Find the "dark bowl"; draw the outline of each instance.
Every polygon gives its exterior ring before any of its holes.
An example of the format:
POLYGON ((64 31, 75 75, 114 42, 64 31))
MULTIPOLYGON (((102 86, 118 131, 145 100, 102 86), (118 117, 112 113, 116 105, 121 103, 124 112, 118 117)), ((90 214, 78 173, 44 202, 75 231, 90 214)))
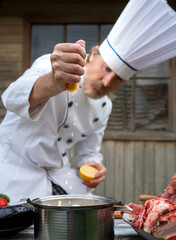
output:
POLYGON ((26 208, 21 205, 11 205, 13 206, 0 207, 0 236, 11 235, 21 231, 27 228, 33 224, 34 212, 26 208))

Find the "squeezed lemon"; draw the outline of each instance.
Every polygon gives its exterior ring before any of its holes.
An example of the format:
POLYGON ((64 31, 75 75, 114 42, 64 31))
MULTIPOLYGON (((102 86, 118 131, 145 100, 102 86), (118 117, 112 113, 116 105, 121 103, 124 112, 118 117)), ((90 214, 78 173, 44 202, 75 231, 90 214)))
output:
POLYGON ((74 83, 70 84, 69 82, 67 89, 69 90, 67 91, 74 92, 77 90, 77 89, 79 85, 79 83, 74 83))
POLYGON ((98 172, 99 171, 95 168, 91 166, 85 165, 81 167, 80 170, 80 177, 84 180, 88 182, 91 180, 95 179, 95 176, 98 172))

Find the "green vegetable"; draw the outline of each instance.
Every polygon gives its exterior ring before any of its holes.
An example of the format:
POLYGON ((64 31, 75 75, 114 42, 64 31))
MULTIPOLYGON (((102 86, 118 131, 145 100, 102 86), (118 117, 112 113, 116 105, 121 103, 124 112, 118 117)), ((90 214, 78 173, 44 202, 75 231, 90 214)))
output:
POLYGON ((10 198, 6 195, 4 194, 0 194, 0 197, 6 199, 7 203, 11 202, 10 201, 10 198))

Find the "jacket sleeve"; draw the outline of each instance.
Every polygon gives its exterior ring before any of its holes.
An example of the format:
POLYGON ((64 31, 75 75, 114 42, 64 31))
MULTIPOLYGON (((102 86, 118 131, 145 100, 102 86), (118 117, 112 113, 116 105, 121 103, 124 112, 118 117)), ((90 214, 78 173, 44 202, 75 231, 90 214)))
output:
POLYGON ((77 143, 76 148, 76 162, 77 166, 80 166, 84 164, 89 161, 93 161, 96 162, 101 163, 103 159, 103 157, 100 151, 101 151, 102 142, 104 134, 104 132, 106 128, 110 113, 112 109, 112 104, 110 108, 109 107, 109 112, 104 119, 101 124, 101 127, 95 131, 91 132, 93 133, 87 137, 83 140, 77 143))
POLYGON ((29 113, 29 96, 35 82, 39 77, 51 71, 50 55, 49 54, 45 55, 44 55, 36 60, 30 68, 24 72, 25 73, 14 82, 9 85, 9 86, 5 91, 2 96, 2 100, 4 105, 8 111, 11 111, 18 115, 22 117, 30 120, 37 121, 46 107, 47 103, 40 105, 40 107, 30 114, 29 113))

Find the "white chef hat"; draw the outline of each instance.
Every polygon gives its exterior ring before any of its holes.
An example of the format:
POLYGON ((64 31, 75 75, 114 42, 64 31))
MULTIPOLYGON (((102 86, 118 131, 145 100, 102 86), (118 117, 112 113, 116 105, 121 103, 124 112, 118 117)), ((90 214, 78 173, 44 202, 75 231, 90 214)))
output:
POLYGON ((169 6, 165 0, 130 0, 107 37, 100 46, 99 51, 107 65, 119 76, 127 81, 137 70, 140 70, 169 59, 176 56, 176 12, 169 6))

